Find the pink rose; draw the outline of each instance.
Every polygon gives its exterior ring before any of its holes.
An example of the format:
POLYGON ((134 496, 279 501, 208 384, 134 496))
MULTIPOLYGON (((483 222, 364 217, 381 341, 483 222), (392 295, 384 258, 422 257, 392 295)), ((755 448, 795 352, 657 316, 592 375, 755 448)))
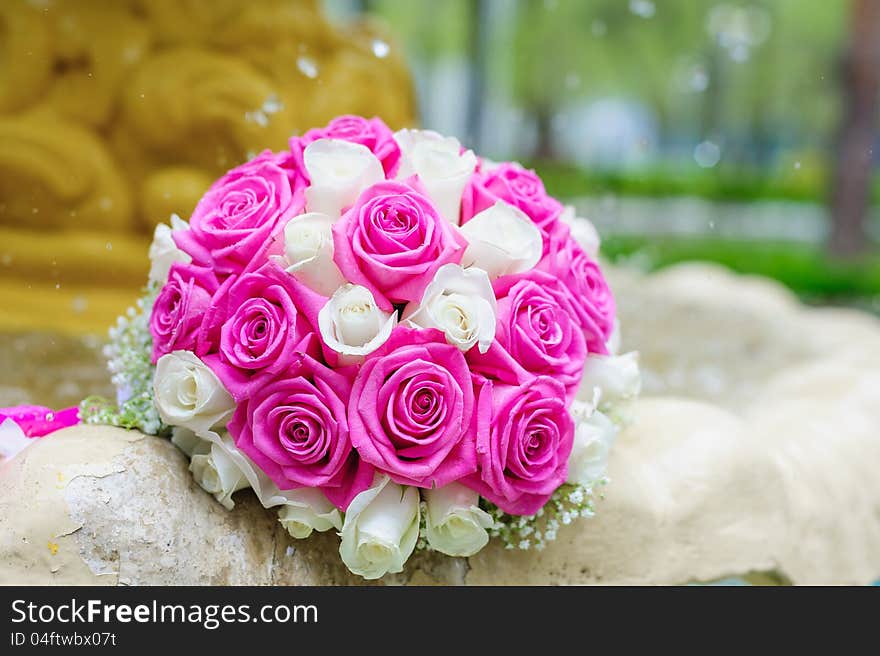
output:
POLYGON ((0 408, 0 425, 8 419, 17 424, 25 436, 32 438, 41 437, 53 432, 80 423, 78 406, 55 411, 47 407, 30 405, 21 405, 13 407, 0 408))
POLYGON ((299 144, 294 143, 295 137, 292 141, 292 151, 297 152, 313 141, 324 138, 338 139, 362 145, 369 149, 381 163, 386 177, 393 178, 398 168, 401 154, 399 147, 389 127, 380 119, 376 117, 369 119, 354 115, 344 115, 333 119, 325 128, 317 128, 310 130, 298 140, 299 144))
POLYGON ((418 330, 397 326, 384 345, 367 357, 354 382, 348 408, 352 442, 362 459, 389 475, 397 483, 428 488, 440 487, 476 471, 474 393, 467 364, 460 350, 446 342, 443 333, 435 329, 418 330))
POLYGON ((219 286, 213 271, 209 268, 176 262, 172 265, 168 277, 153 305, 150 319, 149 328, 153 341, 152 360, 153 364, 163 355, 175 350, 195 350, 204 315, 212 305, 212 298, 219 286))
POLYGON ((315 326, 317 314, 326 299, 313 292, 274 263, 269 262, 256 271, 241 276, 230 286, 224 298, 215 298, 214 303, 219 315, 225 315, 220 328, 219 353, 206 356, 205 360, 237 402, 241 402, 268 379, 289 368, 300 353, 315 353, 317 346, 315 326))
POLYGON ((238 405, 228 428, 238 447, 282 490, 317 486, 337 507, 344 510, 356 495, 369 487, 373 479, 373 469, 361 461, 350 443, 346 407, 351 388, 350 378, 342 371, 330 369, 309 356, 299 354, 288 362, 289 368, 253 390, 252 394, 238 405))
POLYGON ((515 370, 521 367, 532 374, 551 376, 564 385, 571 399, 580 385, 587 351, 583 333, 576 319, 569 292, 556 278, 542 271, 533 270, 525 274, 505 276, 495 281, 494 288, 497 297, 496 326, 496 340, 485 355, 474 349, 467 354, 475 371, 490 377, 496 376, 499 369, 515 370))
POLYGON ((551 235, 547 243, 547 252, 536 268, 547 272, 558 279, 569 291, 570 304, 585 335, 589 352, 595 354, 607 354, 606 344, 613 330, 616 310, 614 297, 597 262, 588 255, 570 235, 568 230, 560 230, 551 235))
POLYGON ((383 182, 367 188, 353 205, 333 227, 334 259, 344 277, 350 282, 362 285, 371 291, 381 309, 389 312, 393 304, 421 300, 422 293, 440 267, 448 263, 459 263, 467 245, 465 239, 455 228, 442 218, 428 198, 411 186, 398 182, 383 182))
POLYGON ((191 217, 189 230, 174 230, 173 237, 178 247, 191 256, 196 264, 212 267, 219 276, 239 273, 262 264, 262 255, 274 233, 282 227, 288 219, 303 211, 305 181, 295 164, 295 159, 291 153, 274 154, 267 150, 256 158, 232 170, 215 182, 198 203, 191 217))
POLYGON ((462 223, 501 200, 522 210, 546 234, 561 214, 563 207, 559 201, 548 195, 540 178, 534 171, 525 169, 514 163, 503 163, 488 171, 484 170, 475 174, 466 188, 462 200, 462 223))
POLYGON ((553 493, 567 478, 567 463, 573 445, 574 429, 573 422, 566 407, 565 390, 561 384, 550 377, 538 376, 521 385, 485 382, 480 390, 478 404, 477 456, 480 471, 460 481, 506 512, 515 515, 533 515, 547 503, 553 493))

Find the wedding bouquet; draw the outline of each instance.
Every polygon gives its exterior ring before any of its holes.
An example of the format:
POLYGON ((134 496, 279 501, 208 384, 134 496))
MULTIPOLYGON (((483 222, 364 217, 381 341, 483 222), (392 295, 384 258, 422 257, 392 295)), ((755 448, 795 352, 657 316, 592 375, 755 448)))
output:
POLYGON ((340 533, 340 557, 351 571, 371 580, 401 570, 414 549, 431 549, 453 556, 473 556, 494 536, 513 549, 541 548, 577 516, 590 516, 620 417, 619 402, 638 393, 636 354, 618 356, 615 302, 596 260, 599 242, 593 226, 548 195, 538 175, 514 163, 492 163, 433 131, 404 130, 394 133, 380 120, 345 116, 290 140, 289 151, 262 153, 218 179, 197 205, 188 223, 175 216, 155 230, 149 281, 143 300, 113 327, 107 354, 119 394, 116 404, 88 398, 81 408, 84 419, 168 435, 188 456, 196 481, 229 509, 236 491, 250 486, 265 507, 278 507, 280 521, 295 539, 331 529, 340 533))

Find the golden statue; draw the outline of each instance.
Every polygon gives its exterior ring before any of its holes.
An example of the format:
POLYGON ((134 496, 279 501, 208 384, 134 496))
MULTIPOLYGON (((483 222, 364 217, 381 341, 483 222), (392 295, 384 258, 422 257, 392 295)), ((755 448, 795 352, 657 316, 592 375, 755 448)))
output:
POLYGON ((146 252, 152 227, 175 212, 185 219, 209 184, 223 172, 264 148, 283 149, 290 136, 344 113, 379 115, 395 129, 412 123, 415 105, 410 79, 394 44, 374 25, 335 26, 322 15, 316 0, 130 0, 122 3, 97 0, 3 0, 0 9, 0 235, 0 330, 48 329, 67 332, 102 331, 135 297, 146 275, 146 252))

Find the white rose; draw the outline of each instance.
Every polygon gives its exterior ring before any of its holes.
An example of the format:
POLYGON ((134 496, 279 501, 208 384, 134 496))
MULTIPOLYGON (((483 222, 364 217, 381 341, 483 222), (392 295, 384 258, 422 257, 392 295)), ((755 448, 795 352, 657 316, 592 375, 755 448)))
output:
POLYGON ((290 491, 288 503, 279 510, 279 521, 292 537, 299 539, 307 538, 314 531, 322 532, 332 529, 340 530, 342 526, 342 517, 340 512, 326 497, 321 491, 315 488, 300 488, 290 491))
POLYGON ((161 357, 157 362, 154 383, 154 399, 161 418, 167 425, 187 427, 196 432, 205 431, 227 419, 235 408, 233 399, 213 372, 197 357, 190 351, 175 351, 161 357))
POLYGON ((485 173, 489 173, 500 167, 501 163, 486 157, 482 157, 481 167, 481 171, 485 173))
POLYGON ((377 305, 372 293, 361 285, 345 284, 337 290, 319 312, 318 321, 321 338, 328 347, 344 356, 351 358, 359 358, 375 350, 387 340, 397 321, 396 312, 384 312, 377 305))
POLYGON ((472 266, 485 270, 492 280, 504 275, 524 272, 533 268, 541 258, 543 250, 542 236, 536 225, 520 210, 502 201, 498 201, 495 205, 475 215, 460 228, 469 244, 462 259, 462 266, 472 266))
POLYGON ((575 208, 569 205, 565 207, 559 218, 571 228, 571 235, 581 247, 591 258, 596 259, 598 256, 601 242, 599 234, 592 222, 585 218, 576 216, 575 208))
POLYGON ((191 429, 180 426, 173 426, 171 433, 171 442, 181 450, 186 456, 190 458, 197 453, 207 453, 210 449, 211 443, 207 440, 200 437, 191 429))
POLYGON ((231 496, 237 491, 251 487, 248 478, 224 444, 220 442, 215 443, 200 437, 187 427, 173 427, 171 441, 190 458, 189 469, 197 483, 207 492, 213 495, 228 510, 235 508, 231 496))
POLYGON ((334 252, 332 230, 333 220, 329 215, 314 212, 296 216, 288 222, 284 230, 284 247, 286 270, 310 288, 325 296, 329 296, 345 281, 333 259, 334 252))
POLYGON ((323 531, 332 528, 341 529, 342 525, 341 513, 335 509, 319 490, 305 488, 282 490, 245 454, 239 450, 230 434, 225 431, 221 433, 211 430, 201 432, 198 436, 194 436, 188 429, 175 429, 172 434, 172 441, 185 451, 191 449, 197 454, 206 452, 205 444, 210 444, 210 448, 218 447, 240 472, 265 508, 280 507, 279 520, 284 527, 294 537, 305 537, 309 526, 314 530, 323 531), (284 510, 289 506, 291 510, 284 510))
POLYGON ((325 214, 335 219, 341 215, 342 209, 353 204, 361 192, 368 187, 385 179, 381 163, 369 149, 362 145, 334 139, 319 139, 306 146, 303 154, 304 164, 312 183, 305 191, 306 207, 309 212, 317 212, 325 214))
POLYGON ((575 432, 573 444, 568 463, 568 483, 577 484, 589 487, 595 484, 605 475, 609 453, 617 433, 617 428, 607 416, 576 400, 571 406, 571 413, 575 423, 575 432))
POLYGON ((471 149, 461 153, 461 144, 456 138, 443 136, 430 130, 415 130, 403 129, 393 135, 401 150, 401 163, 397 176, 399 180, 416 174, 442 217, 455 225, 460 224, 460 210, 462 194, 466 184, 476 167, 477 159, 471 149))
POLYGON ((219 503, 229 510, 235 508, 231 497, 236 491, 250 487, 248 479, 241 470, 218 444, 210 444, 210 448, 207 453, 194 453, 191 459, 189 468, 198 484, 207 492, 213 495, 219 503))
POLYGON ((637 352, 631 352, 618 356, 609 356, 591 355, 586 358, 581 385, 578 395, 579 399, 593 396, 595 388, 601 391, 601 400, 603 404, 611 403, 632 398, 639 393, 641 385, 637 352))
POLYGON ((621 343, 621 327, 620 320, 615 317, 612 331, 606 343, 606 348, 611 355, 617 355, 620 349, 621 343))
POLYGON ((473 555, 479 551, 488 543, 489 537, 488 531, 494 524, 490 515, 478 507, 479 497, 478 493, 458 483, 453 483, 438 489, 424 489, 423 493, 426 503, 426 535, 428 543, 432 548, 447 555, 465 557, 473 555))
POLYGON ((155 227, 153 239, 148 252, 151 265, 148 280, 162 284, 167 280, 171 266, 176 262, 187 263, 191 262, 191 256, 179 249, 173 239, 172 234, 173 230, 187 229, 188 225, 175 214, 171 215, 171 227, 161 223, 155 227))
POLYGON ((6 418, 0 425, 0 461, 13 457, 33 442, 26 436, 19 425, 10 418, 6 418))
POLYGON ((486 353, 495 336, 496 322, 496 298, 487 273, 481 269, 475 268, 464 269, 457 264, 446 264, 439 268, 432 281, 428 284, 418 305, 412 303, 405 309, 403 317, 418 326, 425 328, 436 328, 444 332, 448 342, 466 352, 477 343, 480 353, 486 353))
POLYGON ((418 538, 420 521, 419 492, 415 487, 405 487, 391 482, 387 475, 377 479, 374 486, 358 494, 351 502, 346 512, 341 533, 340 555, 348 569, 366 579, 377 579, 387 573, 401 572, 406 561, 414 549, 418 538))
MULTIPOLYGON (((246 478, 263 506, 267 508, 287 505, 302 506, 301 490, 280 490, 263 471, 235 445, 234 440, 228 432, 218 432, 214 430, 200 431, 195 440, 205 440, 211 444, 219 446, 246 478)), ((193 446, 192 437, 186 429, 175 429, 172 434, 172 440, 185 452, 189 449, 202 453, 204 447, 193 446)))

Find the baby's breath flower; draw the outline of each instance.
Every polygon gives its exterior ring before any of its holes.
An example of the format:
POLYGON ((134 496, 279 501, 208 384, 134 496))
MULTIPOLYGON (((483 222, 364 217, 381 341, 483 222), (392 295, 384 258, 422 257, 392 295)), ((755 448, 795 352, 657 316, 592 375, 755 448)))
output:
POLYGON ((495 526, 490 531, 490 535, 500 539, 507 549, 531 549, 540 550, 545 548, 547 542, 555 540, 560 526, 570 524, 576 517, 589 517, 593 515, 594 494, 592 488, 577 485, 565 484, 553 494, 547 504, 533 516, 514 516, 505 513, 493 504, 482 500, 483 507, 495 521, 495 526))
POLYGON ((419 504, 420 509, 419 516, 419 537, 416 546, 416 550, 431 550, 427 540, 427 503, 422 499, 419 504))
POLYGON ((159 291, 159 284, 152 283, 144 289, 144 295, 137 303, 137 307, 129 308, 109 330, 110 341, 103 349, 117 394, 116 402, 94 396, 86 398, 80 405, 82 418, 85 423, 113 425, 125 428, 136 428, 148 434, 157 434, 165 430, 153 401, 152 386, 155 368, 150 361, 152 350, 152 340, 149 330, 149 319, 154 301, 159 291))

